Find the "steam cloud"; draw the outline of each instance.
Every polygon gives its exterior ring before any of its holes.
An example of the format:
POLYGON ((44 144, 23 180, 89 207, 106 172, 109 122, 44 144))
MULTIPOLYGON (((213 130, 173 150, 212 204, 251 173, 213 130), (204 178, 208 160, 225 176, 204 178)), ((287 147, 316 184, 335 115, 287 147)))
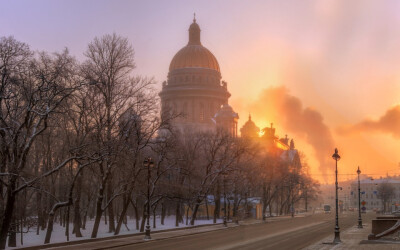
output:
POLYGON ((400 105, 398 105, 386 111, 386 113, 377 120, 366 119, 354 125, 347 127, 341 127, 337 129, 338 133, 344 135, 349 133, 360 132, 381 132, 390 134, 397 138, 400 138, 400 105))
POLYGON ((263 90, 259 96, 258 100, 254 101, 250 106, 250 110, 255 117, 267 117, 269 121, 274 121, 279 127, 298 138, 300 137, 312 146, 315 151, 316 158, 319 162, 319 169, 324 175, 326 172, 326 167, 331 165, 331 157, 334 147, 334 143, 331 132, 327 125, 324 123, 323 116, 317 111, 308 107, 304 108, 300 99, 289 94, 288 89, 284 87, 273 87, 263 90))

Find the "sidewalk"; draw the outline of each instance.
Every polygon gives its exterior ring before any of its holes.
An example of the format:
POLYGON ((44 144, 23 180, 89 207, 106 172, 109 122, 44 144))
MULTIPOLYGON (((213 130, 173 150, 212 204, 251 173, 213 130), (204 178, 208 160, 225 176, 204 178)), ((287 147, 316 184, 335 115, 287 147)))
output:
POLYGON ((320 241, 308 247, 304 248, 306 250, 324 250, 333 249, 337 250, 342 249, 361 249, 365 250, 382 249, 400 249, 400 240, 399 243, 388 244, 388 242, 382 243, 384 242, 375 241, 375 242, 367 240, 368 236, 371 232, 371 223, 367 223, 363 224, 363 229, 358 229, 356 225, 348 229, 341 233, 341 239, 342 243, 337 245, 325 244, 332 242, 334 237, 333 232, 331 236, 327 237, 320 241))

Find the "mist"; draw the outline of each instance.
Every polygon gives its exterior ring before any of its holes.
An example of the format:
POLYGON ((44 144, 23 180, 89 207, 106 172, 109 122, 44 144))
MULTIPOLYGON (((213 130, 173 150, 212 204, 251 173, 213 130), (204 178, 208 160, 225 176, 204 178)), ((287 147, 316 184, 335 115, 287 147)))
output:
POLYGON ((383 115, 378 119, 365 119, 362 121, 353 125, 346 126, 342 126, 337 129, 338 134, 343 135, 347 135, 351 133, 367 132, 371 132, 386 133, 391 135, 396 138, 400 138, 400 104, 387 110, 384 115, 383 115))
POLYGON ((333 138, 330 129, 326 124, 322 115, 319 111, 310 107, 305 107, 300 99, 290 94, 288 89, 283 86, 278 87, 272 87, 262 90, 259 95, 258 98, 251 103, 248 108, 253 116, 257 118, 266 119, 272 123, 282 131, 289 134, 294 140, 296 143, 296 138, 301 139, 311 145, 314 150, 316 159, 319 163, 319 169, 324 175, 326 172, 327 166, 331 161, 330 155, 331 155, 335 146, 333 138))

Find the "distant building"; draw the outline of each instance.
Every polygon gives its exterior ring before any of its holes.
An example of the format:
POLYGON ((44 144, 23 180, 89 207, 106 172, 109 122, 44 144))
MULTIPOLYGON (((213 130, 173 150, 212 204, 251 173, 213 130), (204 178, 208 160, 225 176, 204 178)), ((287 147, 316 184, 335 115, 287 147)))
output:
POLYGON ((211 52, 201 44, 200 35, 201 29, 194 18, 192 23, 189 28, 189 39, 188 44, 176 53, 171 62, 169 68, 168 79, 162 84, 162 90, 159 94, 161 98, 162 110, 162 115, 173 114, 178 116, 173 122, 173 127, 182 131, 191 131, 195 130, 206 131, 214 130, 218 127, 223 127, 233 136, 237 136, 237 122, 239 117, 229 105, 228 100, 231 95, 228 91, 226 82, 221 80, 222 79, 219 65, 217 60, 211 52))
MULTIPOLYGON (((381 199, 379 198, 378 187, 380 184, 385 183, 391 184, 394 188, 394 194, 392 199, 389 203, 389 210, 392 205, 394 210, 399 206, 400 202, 400 180, 396 180, 388 178, 374 179, 369 178, 369 179, 360 180, 361 202, 365 202, 365 206, 367 210, 383 210, 383 205, 381 199)), ((351 182, 350 205, 353 207, 358 208, 358 181, 351 182)))

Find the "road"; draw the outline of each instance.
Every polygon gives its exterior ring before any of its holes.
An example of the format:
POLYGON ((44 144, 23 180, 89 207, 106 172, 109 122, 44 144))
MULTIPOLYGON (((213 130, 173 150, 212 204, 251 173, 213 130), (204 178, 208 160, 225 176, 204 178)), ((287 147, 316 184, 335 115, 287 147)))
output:
MULTIPOLYGON (((219 249, 217 250, 227 249, 300 249, 310 245, 330 235, 334 236, 334 214, 318 214, 310 216, 304 217, 299 217, 257 224, 240 226, 227 229, 168 239, 153 241, 113 248, 118 250, 127 249, 143 250, 148 249, 188 249, 192 250, 201 249, 219 249)), ((357 213, 340 214, 340 227, 343 231, 357 223, 357 213)), ((366 214, 364 220, 370 221, 374 215, 366 214)))

